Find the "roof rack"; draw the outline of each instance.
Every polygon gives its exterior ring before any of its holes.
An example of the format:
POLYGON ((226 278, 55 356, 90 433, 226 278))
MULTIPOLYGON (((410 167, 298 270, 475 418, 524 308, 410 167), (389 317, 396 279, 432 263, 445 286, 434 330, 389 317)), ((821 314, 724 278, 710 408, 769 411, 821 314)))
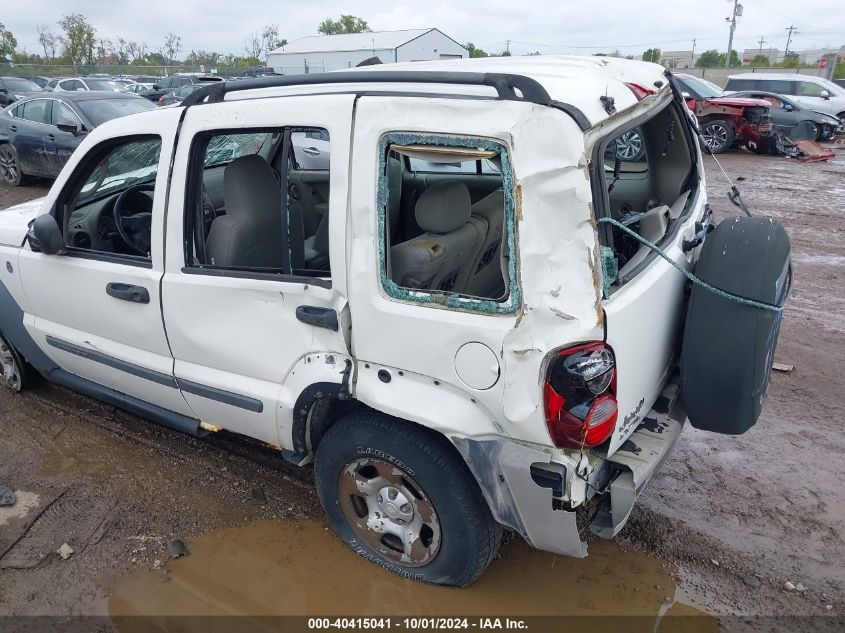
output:
POLYGON ((498 99, 505 100, 523 101, 545 106, 556 105, 544 87, 534 79, 522 75, 501 73, 485 73, 426 71, 346 71, 290 76, 267 76, 241 80, 236 82, 219 82, 195 91, 188 95, 182 102, 182 106, 189 107, 203 102, 210 103, 222 101, 226 94, 239 91, 288 86, 330 84, 393 83, 417 83, 488 86, 496 90, 498 99))

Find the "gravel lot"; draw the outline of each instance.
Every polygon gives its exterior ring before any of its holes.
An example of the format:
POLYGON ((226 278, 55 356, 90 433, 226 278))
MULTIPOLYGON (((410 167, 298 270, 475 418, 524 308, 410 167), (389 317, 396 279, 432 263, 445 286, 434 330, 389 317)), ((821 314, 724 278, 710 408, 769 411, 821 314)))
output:
MULTIPOLYGON (((774 374, 762 417, 753 429, 741 437, 716 436, 687 428, 664 470, 652 481, 623 533, 613 542, 591 542, 591 556, 581 562, 534 551, 512 537, 484 578, 463 591, 424 587, 394 578, 354 557, 324 528, 309 470, 290 467, 273 451, 224 434, 198 440, 173 432, 42 381, 18 396, 0 391, 0 482, 18 491, 27 514, 0 511, 0 614, 257 613, 420 613, 619 613, 648 615, 707 612, 734 630, 836 630, 845 615, 845 439, 842 434, 845 351, 845 220, 845 146, 839 146, 836 160, 813 164, 734 151, 720 159, 754 213, 773 216, 787 228, 793 245, 794 284, 775 360, 795 367, 792 372, 774 374), (183 538, 192 554, 177 560, 168 559, 167 539, 183 538), (735 619, 730 616, 822 616, 791 620, 735 619), (54 553, 65 542, 75 551, 66 561, 54 553)), ((707 159, 709 200, 721 218, 737 214, 724 195, 727 187, 711 159, 707 159)), ((0 184, 0 208, 45 194, 48 182, 12 190, 0 184)))

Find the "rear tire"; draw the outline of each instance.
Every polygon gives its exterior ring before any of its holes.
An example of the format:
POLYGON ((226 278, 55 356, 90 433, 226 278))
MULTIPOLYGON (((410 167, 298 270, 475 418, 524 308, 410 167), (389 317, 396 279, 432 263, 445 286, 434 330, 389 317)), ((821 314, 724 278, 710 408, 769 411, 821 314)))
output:
POLYGON ((438 585, 465 586, 474 581, 487 567, 497 553, 503 528, 494 520, 475 480, 454 448, 445 437, 422 427, 380 414, 360 412, 348 415, 335 423, 323 437, 317 449, 315 475, 318 495, 332 527, 341 539, 360 556, 387 570, 407 578, 438 585))
POLYGON ((9 186, 16 187, 21 185, 24 179, 24 175, 21 170, 19 161, 16 153, 13 147, 8 144, 0 144, 0 179, 9 186))
POLYGON ((729 150, 733 145, 735 139, 735 135, 731 126, 723 119, 713 119, 705 122, 701 126, 701 135, 706 146, 715 154, 720 154, 729 150))

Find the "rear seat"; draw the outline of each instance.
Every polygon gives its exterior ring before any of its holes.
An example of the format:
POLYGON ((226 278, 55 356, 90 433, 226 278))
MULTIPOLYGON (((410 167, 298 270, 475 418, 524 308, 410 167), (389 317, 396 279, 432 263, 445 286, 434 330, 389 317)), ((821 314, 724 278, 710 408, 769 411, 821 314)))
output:
POLYGON ((469 296, 496 299, 503 297, 505 289, 501 258, 504 229, 504 191, 500 188, 475 203, 471 209, 471 219, 479 224, 483 223, 485 230, 484 238, 476 252, 465 287, 461 292, 469 296))

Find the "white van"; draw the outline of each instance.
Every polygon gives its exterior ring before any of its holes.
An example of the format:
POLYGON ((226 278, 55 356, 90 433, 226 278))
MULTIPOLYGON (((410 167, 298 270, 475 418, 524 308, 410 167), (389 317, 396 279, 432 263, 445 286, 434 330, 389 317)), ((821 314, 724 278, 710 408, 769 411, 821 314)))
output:
POLYGON ((745 73, 730 76, 725 86, 725 93, 754 90, 765 91, 792 97, 801 104, 814 110, 836 116, 845 124, 845 88, 823 78, 802 74, 760 73, 745 73))

